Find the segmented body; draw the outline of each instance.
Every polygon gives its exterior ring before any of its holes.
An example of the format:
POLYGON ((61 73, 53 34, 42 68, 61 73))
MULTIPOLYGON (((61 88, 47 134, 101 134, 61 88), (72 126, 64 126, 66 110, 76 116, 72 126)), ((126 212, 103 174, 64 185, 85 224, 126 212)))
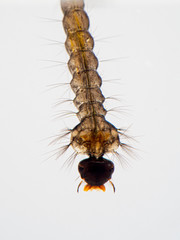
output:
POLYGON ((72 75, 71 87, 75 94, 74 103, 78 110, 77 116, 78 116, 80 123, 71 130, 71 145, 77 153, 86 154, 90 157, 89 160, 96 161, 102 160, 102 156, 106 153, 114 152, 120 145, 119 133, 115 126, 108 122, 105 118, 107 112, 103 106, 105 99, 100 89, 102 82, 102 80, 97 71, 98 65, 98 60, 93 52, 94 42, 92 37, 88 30, 89 28, 89 19, 84 9, 84 2, 81 0, 62 0, 61 3, 62 10, 64 14, 63 23, 64 29, 67 36, 65 44, 66 49, 70 57, 68 64, 69 69, 72 75))

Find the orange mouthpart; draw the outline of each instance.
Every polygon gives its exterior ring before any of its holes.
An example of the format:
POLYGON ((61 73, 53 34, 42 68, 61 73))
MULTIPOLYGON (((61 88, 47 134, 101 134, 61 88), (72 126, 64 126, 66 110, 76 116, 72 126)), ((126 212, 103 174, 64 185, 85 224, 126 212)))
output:
POLYGON ((84 188, 84 192, 85 190, 86 192, 90 190, 91 190, 91 191, 95 189, 96 190, 102 190, 104 193, 106 190, 106 189, 104 185, 96 186, 92 186, 88 184, 86 184, 84 188))

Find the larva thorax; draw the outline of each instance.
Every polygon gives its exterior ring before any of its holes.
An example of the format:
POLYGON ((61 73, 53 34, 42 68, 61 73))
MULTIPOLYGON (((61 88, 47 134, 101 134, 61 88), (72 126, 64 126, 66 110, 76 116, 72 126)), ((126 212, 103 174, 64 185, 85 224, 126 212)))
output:
MULTIPOLYGON (((119 147, 120 143, 118 131, 116 128, 105 119, 106 111, 103 106, 105 99, 100 88, 102 83, 102 79, 97 72, 98 64, 98 60, 93 52, 94 42, 92 36, 88 31, 89 27, 89 19, 84 9, 84 4, 82 0, 77 0, 73 1, 61 1, 61 6, 64 13, 63 24, 67 38, 65 43, 66 49, 70 57, 68 64, 69 69, 73 77, 70 85, 75 94, 74 103, 78 110, 77 116, 78 116, 80 123, 75 128, 71 130, 71 145, 77 153, 83 154, 87 154, 90 158, 92 162, 94 161, 107 162, 102 156, 106 153, 113 152, 119 147)), ((94 183, 89 185, 96 185, 94 183)))

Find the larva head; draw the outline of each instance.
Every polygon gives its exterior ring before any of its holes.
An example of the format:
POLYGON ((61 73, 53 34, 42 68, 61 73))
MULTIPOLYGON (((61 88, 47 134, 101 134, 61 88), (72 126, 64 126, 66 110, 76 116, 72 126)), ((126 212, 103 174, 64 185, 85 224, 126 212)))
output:
MULTIPOLYGON (((87 159, 83 160, 79 163, 78 168, 81 178, 87 183, 84 188, 84 192, 85 191, 96 189, 100 190, 105 191, 105 187, 104 184, 111 179, 111 177, 114 171, 114 164, 110 161, 102 157, 101 157, 97 159, 95 157, 91 157, 91 156, 87 159)), ((80 184, 77 189, 78 191, 81 184, 80 182, 80 184)), ((114 191, 114 185, 111 183, 113 187, 114 191)))

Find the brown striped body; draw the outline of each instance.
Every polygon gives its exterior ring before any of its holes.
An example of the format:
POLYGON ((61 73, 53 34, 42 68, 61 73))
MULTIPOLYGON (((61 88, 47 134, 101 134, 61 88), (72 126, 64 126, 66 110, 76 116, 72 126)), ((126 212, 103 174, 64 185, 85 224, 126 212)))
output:
POLYGON ((106 153, 114 152, 119 147, 120 143, 119 135, 117 129, 105 119, 106 111, 103 106, 103 103, 105 99, 100 88, 102 83, 102 79, 97 72, 98 64, 98 60, 93 52, 94 42, 92 37, 88 30, 89 28, 89 19, 84 9, 84 2, 81 0, 63 0, 61 3, 62 10, 64 14, 63 23, 64 29, 67 36, 65 44, 66 49, 70 57, 68 64, 69 69, 72 75, 72 79, 70 85, 75 94, 74 103, 78 110, 77 116, 78 116, 80 122, 71 132, 71 145, 77 153, 86 154, 95 161, 101 158, 106 153))

